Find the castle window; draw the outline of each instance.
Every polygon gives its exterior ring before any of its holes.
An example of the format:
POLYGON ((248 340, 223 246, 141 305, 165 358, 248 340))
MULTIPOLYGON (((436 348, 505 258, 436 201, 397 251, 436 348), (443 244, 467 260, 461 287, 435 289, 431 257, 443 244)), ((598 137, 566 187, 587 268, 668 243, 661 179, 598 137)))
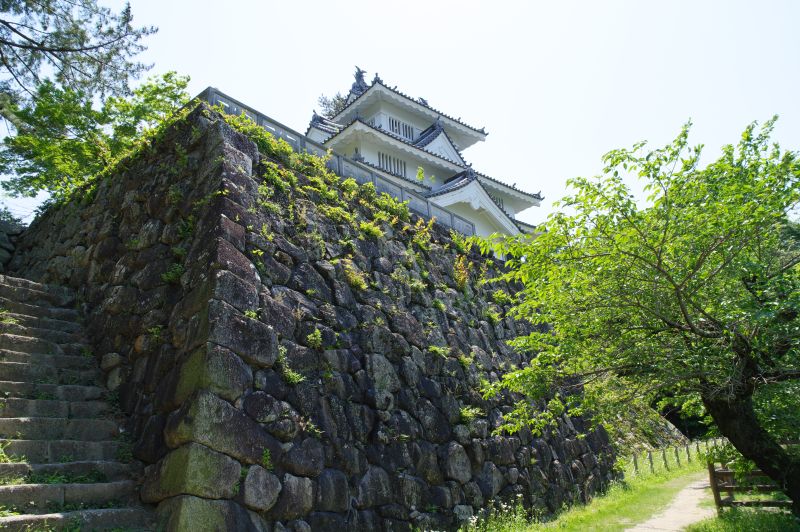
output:
POLYGON ((378 166, 382 169, 394 175, 402 177, 407 177, 406 170, 406 162, 400 159, 380 152, 378 152, 378 166))
POLYGON ((388 117, 389 129, 391 132, 410 140, 413 140, 414 136, 414 131, 412 126, 406 123, 391 117, 388 117))

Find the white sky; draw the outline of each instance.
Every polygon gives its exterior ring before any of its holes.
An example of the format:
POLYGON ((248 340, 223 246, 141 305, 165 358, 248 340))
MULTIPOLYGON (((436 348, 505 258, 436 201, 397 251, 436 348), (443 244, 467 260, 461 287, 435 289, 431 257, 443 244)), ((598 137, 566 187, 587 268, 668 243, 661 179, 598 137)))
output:
MULTIPOLYGON (((489 132, 488 140, 464 151, 476 170, 546 197, 542 207, 527 210, 519 218, 532 224, 543 220, 552 209, 551 201, 564 196, 566 178, 598 174, 603 153, 645 139, 658 146, 672 140, 687 119, 694 121, 692 142, 706 144, 705 162, 715 158, 721 145, 736 142, 746 124, 780 114, 774 137, 784 148, 800 150, 800 29, 800 1, 554 1, 359 1, 131 0, 136 24, 157 25, 161 31, 148 39, 143 61, 155 63, 153 74, 173 70, 192 76, 192 95, 210 85, 303 133, 320 94, 347 93, 355 64, 367 70, 368 82, 377 70, 384 82, 410 95, 426 97, 431 106, 489 132)), ((10 202, 13 210, 24 215, 31 203, 10 202)), ((100 3, 118 8, 123 2, 105 0, 100 3)))

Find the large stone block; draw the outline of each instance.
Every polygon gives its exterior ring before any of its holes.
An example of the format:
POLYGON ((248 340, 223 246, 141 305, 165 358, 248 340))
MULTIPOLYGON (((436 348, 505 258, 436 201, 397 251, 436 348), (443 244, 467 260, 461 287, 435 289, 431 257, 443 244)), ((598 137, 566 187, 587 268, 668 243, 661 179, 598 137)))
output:
POLYGON ((293 446, 291 450, 284 455, 283 466, 290 472, 297 475, 312 477, 318 476, 324 467, 324 451, 322 443, 316 438, 311 437, 304 440, 298 445, 293 446))
POLYGON ((349 507, 350 501, 348 483, 346 475, 342 472, 336 469, 325 469, 320 475, 317 480, 318 484, 315 507, 318 510, 325 512, 345 512, 349 507))
POLYGON ((278 352, 278 343, 277 336, 273 328, 255 319, 247 317, 228 304, 217 300, 212 300, 209 304, 208 314, 209 326, 209 341, 216 343, 233 351, 248 363, 258 367, 271 367, 277 358, 278 352))
POLYGON ((252 370, 241 358, 231 351, 223 347, 211 343, 207 343, 184 358, 166 379, 161 391, 168 396, 163 399, 162 407, 168 410, 178 407, 193 393, 200 389, 206 389, 229 401, 235 401, 252 384, 252 370))
POLYGON ((197 442, 249 464, 261 464, 265 449, 269 450, 272 462, 279 463, 282 457, 282 448, 280 443, 271 436, 256 422, 224 400, 206 390, 201 390, 188 400, 181 408, 169 415, 164 431, 166 444, 173 449, 189 442, 197 442))
POLYGON ((472 478, 471 463, 469 458, 464 448, 456 442, 450 442, 444 449, 442 456, 443 465, 442 470, 444 472, 445 478, 455 480, 463 484, 467 482, 472 478))
POLYGON ((207 532, 256 531, 265 530, 264 525, 257 515, 252 514, 235 502, 228 500, 210 500, 189 495, 180 495, 161 502, 157 508, 158 530, 173 531, 202 531, 207 532))
POLYGON ((246 506, 256 511, 266 511, 272 508, 276 502, 281 491, 282 487, 278 477, 268 471, 260 466, 254 465, 249 468, 244 482, 243 497, 243 501, 246 506))
POLYGON ((287 520, 296 519, 306 515, 312 510, 314 501, 314 483, 311 479, 303 477, 298 477, 287 473, 282 476, 282 489, 278 501, 273 507, 267 515, 271 518, 277 520, 287 520))
POLYGON ((370 466, 367 471, 358 484, 356 503, 359 508, 368 508, 390 503, 392 500, 391 482, 388 474, 384 469, 378 466, 370 466))
POLYGON ((242 312, 250 310, 254 311, 259 308, 259 299, 258 290, 255 284, 240 278, 231 272, 226 270, 219 270, 214 276, 214 281, 213 296, 214 298, 225 302, 242 312))
POLYGON ((212 499, 232 498, 235 494, 236 487, 239 481, 241 466, 236 460, 202 445, 192 443, 188 443, 169 453, 156 464, 148 468, 141 491, 142 502, 154 503, 176 495, 189 494, 212 499))

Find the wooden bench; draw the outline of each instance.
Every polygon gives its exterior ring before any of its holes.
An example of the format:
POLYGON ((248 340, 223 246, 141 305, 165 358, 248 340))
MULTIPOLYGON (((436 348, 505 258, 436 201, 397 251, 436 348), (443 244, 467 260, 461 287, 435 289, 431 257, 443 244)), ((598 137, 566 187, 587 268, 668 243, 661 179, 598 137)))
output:
POLYGON ((769 493, 780 491, 777 485, 760 470, 756 469, 751 471, 745 475, 746 483, 742 484, 737 484, 734 471, 729 469, 723 463, 721 469, 717 469, 714 462, 709 462, 708 467, 710 484, 718 514, 726 507, 766 507, 791 508, 792 502, 785 500, 737 500, 733 497, 736 492, 743 493, 769 493), (728 496, 722 497, 721 492, 725 492, 728 496))

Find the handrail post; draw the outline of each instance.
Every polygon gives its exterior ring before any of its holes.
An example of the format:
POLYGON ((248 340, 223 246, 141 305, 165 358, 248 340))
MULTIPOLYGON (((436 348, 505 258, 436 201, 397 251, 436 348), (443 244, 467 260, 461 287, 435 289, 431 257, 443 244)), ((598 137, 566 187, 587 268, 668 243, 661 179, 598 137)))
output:
POLYGON ((717 481, 715 465, 713 461, 709 461, 708 464, 709 477, 709 481, 713 496, 718 515, 721 515, 722 509, 722 502, 719 491, 719 487, 717 481))

